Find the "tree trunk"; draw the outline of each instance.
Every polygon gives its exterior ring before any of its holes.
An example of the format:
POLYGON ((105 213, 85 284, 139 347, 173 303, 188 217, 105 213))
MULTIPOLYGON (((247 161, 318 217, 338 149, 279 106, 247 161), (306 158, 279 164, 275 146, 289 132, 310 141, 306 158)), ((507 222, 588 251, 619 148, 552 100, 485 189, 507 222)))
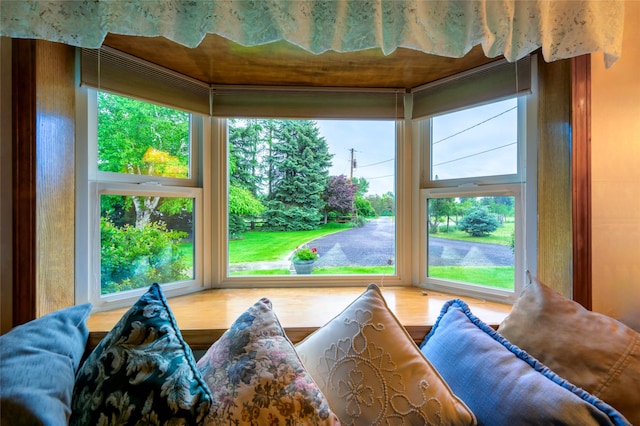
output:
POLYGON ((136 228, 143 228, 149 223, 152 214, 155 210, 159 203, 160 197, 157 196, 153 197, 146 197, 132 196, 132 198, 136 213, 136 228))

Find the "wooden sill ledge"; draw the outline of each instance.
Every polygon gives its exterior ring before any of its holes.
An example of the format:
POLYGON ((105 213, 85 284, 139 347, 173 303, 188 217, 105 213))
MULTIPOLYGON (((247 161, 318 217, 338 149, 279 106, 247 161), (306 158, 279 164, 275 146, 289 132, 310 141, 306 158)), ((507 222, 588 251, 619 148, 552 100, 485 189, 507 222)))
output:
MULTIPOLYGON (((274 288, 214 289, 168 299, 168 304, 173 312, 184 339, 193 350, 205 350, 226 331, 238 316, 262 297, 268 297, 272 302, 274 310, 292 343, 297 343, 309 334, 325 324, 337 315, 366 289, 362 287, 354 287, 332 288, 274 288)), ((420 343, 436 320, 444 303, 452 298, 459 298, 467 302, 473 314, 495 328, 511 310, 511 305, 458 296, 412 287, 383 287, 382 292, 390 308, 400 320, 416 343, 420 343)), ((93 349, 128 309, 118 309, 111 311, 93 313, 87 322, 90 332, 88 346, 93 349)))

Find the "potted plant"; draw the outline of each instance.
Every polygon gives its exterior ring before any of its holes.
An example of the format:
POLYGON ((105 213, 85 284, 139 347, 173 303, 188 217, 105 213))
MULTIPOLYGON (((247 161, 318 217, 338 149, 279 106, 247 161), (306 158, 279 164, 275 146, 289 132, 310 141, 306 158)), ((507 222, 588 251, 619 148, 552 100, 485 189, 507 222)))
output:
POLYGON ((312 269, 315 262, 319 257, 319 253, 315 247, 311 248, 304 246, 300 247, 297 247, 292 257, 292 261, 297 274, 311 274, 312 269))

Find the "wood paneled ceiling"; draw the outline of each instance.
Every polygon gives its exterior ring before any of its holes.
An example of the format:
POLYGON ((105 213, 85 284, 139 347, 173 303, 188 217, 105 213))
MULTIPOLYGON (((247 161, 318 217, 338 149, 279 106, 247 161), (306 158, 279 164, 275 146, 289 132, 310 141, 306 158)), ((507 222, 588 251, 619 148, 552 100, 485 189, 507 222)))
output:
POLYGON ((105 45, 207 83, 224 85, 334 87, 383 88, 412 88, 500 59, 486 57, 478 45, 462 58, 450 58, 426 54, 412 49, 400 48, 386 57, 379 48, 355 52, 341 53, 329 51, 319 55, 312 54, 299 47, 284 41, 253 47, 245 47, 219 36, 208 34, 197 48, 188 48, 162 37, 138 37, 109 34, 104 41, 105 45))

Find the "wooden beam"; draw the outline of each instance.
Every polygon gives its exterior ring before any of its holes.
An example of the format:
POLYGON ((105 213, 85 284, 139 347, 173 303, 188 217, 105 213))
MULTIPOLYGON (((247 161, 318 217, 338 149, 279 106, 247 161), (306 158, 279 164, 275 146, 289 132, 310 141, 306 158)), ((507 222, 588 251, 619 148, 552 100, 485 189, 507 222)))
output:
POLYGON ((12 234, 13 254, 13 326, 24 323, 36 317, 36 157, 36 74, 35 68, 36 54, 36 41, 27 39, 13 39, 12 51, 12 180, 13 230, 12 234))
POLYGON ((591 207, 591 83, 590 54, 571 59, 572 93, 572 214, 573 236, 573 299, 589 310, 592 306, 592 254, 591 207))

